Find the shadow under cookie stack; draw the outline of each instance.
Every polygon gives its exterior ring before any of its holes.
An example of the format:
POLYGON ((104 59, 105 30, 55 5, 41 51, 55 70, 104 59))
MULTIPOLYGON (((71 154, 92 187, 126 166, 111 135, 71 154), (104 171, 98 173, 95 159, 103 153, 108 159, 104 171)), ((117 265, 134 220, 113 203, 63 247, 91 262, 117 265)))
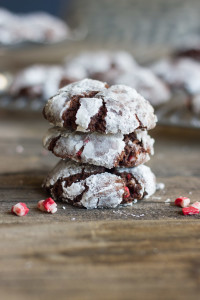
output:
POLYGON ((156 191, 156 179, 150 168, 142 164, 149 160, 154 151, 153 147, 154 141, 146 131, 155 127, 157 119, 151 104, 133 89, 124 85, 114 85, 110 87, 104 82, 90 79, 85 79, 66 86, 58 91, 56 95, 49 99, 43 110, 44 117, 55 127, 49 129, 43 140, 44 147, 62 159, 49 174, 45 180, 44 187, 50 193, 54 200, 62 200, 75 206, 89 208, 113 208, 119 205, 130 205, 138 200, 151 196, 156 191))

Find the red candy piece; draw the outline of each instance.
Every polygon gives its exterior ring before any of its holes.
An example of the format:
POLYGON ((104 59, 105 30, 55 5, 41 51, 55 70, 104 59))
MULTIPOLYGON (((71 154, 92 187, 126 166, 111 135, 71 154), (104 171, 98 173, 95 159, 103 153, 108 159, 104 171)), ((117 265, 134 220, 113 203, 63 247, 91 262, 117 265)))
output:
POLYGON ((182 211, 184 215, 192 215, 199 214, 199 209, 196 208, 191 206, 189 207, 182 208, 182 211))
POLYGON ((124 198, 128 198, 130 196, 130 192, 128 187, 126 187, 124 188, 125 192, 123 196, 124 198))
POLYGON ((85 145, 86 144, 89 142, 89 138, 86 138, 84 141, 85 145))
POLYGON ((133 177, 132 176, 130 173, 126 175, 127 179, 128 180, 129 180, 133 177))
POLYGON ((187 207, 190 203, 190 199, 186 197, 180 197, 175 200, 175 205, 183 207, 187 207))
POLYGON ((128 159, 128 161, 133 162, 135 160, 135 156, 134 155, 130 155, 128 159))
POLYGON ((82 152, 80 149, 76 154, 77 156, 81 156, 82 152))
POLYGON ((13 206, 12 207, 11 212, 17 215, 18 216, 26 216, 24 215, 28 214, 29 210, 29 207, 28 209, 25 203, 20 203, 22 202, 18 203, 13 206))
POLYGON ((54 213, 57 211, 57 205, 53 199, 51 198, 46 198, 48 199, 44 200, 43 205, 44 208, 47 212, 54 213))

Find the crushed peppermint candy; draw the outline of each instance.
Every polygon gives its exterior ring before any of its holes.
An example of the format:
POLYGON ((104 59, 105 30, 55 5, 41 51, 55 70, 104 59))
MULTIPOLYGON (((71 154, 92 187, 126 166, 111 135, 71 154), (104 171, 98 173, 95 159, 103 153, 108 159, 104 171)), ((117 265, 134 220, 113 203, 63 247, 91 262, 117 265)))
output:
POLYGON ((52 214, 56 212, 57 210, 57 205, 55 201, 51 198, 47 198, 46 200, 41 200, 39 201, 37 206, 41 211, 45 211, 49 213, 53 213, 52 214))
POLYGON ((175 205, 177 206, 186 207, 190 204, 190 199, 186 197, 178 197, 175 201, 175 205))
POLYGON ((192 215, 199 214, 200 210, 199 212, 199 209, 191 206, 190 207, 186 207, 182 208, 182 211, 184 215, 192 215))
POLYGON ((191 206, 200 210, 200 202, 196 202, 191 205, 191 206))
POLYGON ((17 215, 17 216, 21 216, 19 217, 27 215, 29 211, 29 207, 28 209, 25 203, 20 203, 22 202, 18 203, 13 206, 12 207, 11 212, 17 215))

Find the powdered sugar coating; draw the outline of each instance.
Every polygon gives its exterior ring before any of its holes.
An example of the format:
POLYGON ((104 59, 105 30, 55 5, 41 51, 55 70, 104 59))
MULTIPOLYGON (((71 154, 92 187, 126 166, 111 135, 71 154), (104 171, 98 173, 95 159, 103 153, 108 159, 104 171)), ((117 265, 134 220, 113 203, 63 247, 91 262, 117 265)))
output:
POLYGON ((105 169, 104 168, 90 165, 80 164, 70 160, 61 160, 48 175, 46 179, 44 184, 46 188, 50 188, 48 187, 53 186, 56 181, 60 178, 66 178, 76 174, 78 174, 85 170, 85 172, 95 173, 96 172, 100 172, 105 169))
MULTIPOLYGON (((101 166, 108 168, 112 168, 119 165, 119 161, 126 155, 125 151, 125 147, 124 136, 120 133, 114 135, 110 134, 105 135, 98 133, 84 133, 73 131, 67 130, 63 130, 57 127, 49 129, 43 140, 44 147, 48 150, 50 150, 57 156, 64 158, 70 158, 76 161, 81 161, 82 163, 86 163, 101 166), (54 146, 50 146, 53 140, 55 140, 54 146)), ((136 139, 142 144, 140 145, 134 141, 129 140, 128 145, 131 149, 135 156, 134 162, 134 166, 145 162, 150 159, 149 153, 153 155, 153 146, 154 140, 150 138, 146 131, 138 130, 134 132, 136 139)))
POLYGON ((148 198, 155 193, 156 189, 156 180, 155 176, 152 172, 150 168, 144 165, 141 165, 135 168, 117 168, 118 172, 127 172, 131 173, 138 182, 139 183, 141 184, 142 188, 141 192, 140 190, 141 196, 146 192, 146 196, 143 198, 148 198))
MULTIPOLYGON (((67 114, 69 108, 73 101, 72 96, 78 96, 81 102, 81 98, 85 98, 85 107, 88 100, 88 108, 90 104, 90 116, 94 116, 96 110, 96 106, 93 107, 91 98, 86 97, 85 93, 96 92, 96 94, 93 98, 101 99, 106 108, 105 125, 105 133, 119 133, 128 134, 140 127, 149 129, 154 128, 157 120, 152 107, 149 102, 145 99, 133 89, 124 85, 114 85, 109 88, 107 88, 105 83, 96 80, 84 79, 84 80, 71 84, 59 90, 55 96, 49 99, 44 109, 44 114, 47 120, 48 120, 55 125, 60 127, 64 127, 63 113, 67 114)), ((88 127, 83 127, 84 125, 80 118, 76 118, 77 129, 88 131, 88 127)), ((78 108, 76 113, 79 117, 79 109, 82 110, 82 108, 78 108)), ((85 124, 88 124, 88 118, 85 124)))
POLYGON ((80 101, 80 106, 76 115, 76 123, 79 127, 79 131, 81 127, 82 128, 88 128, 90 122, 92 117, 96 114, 97 114, 99 110, 103 103, 102 99, 94 98, 90 99, 90 101, 88 101, 88 98, 81 98, 80 101), (93 102, 90 102, 91 101, 93 102))
POLYGON ((105 88, 105 83, 99 81, 87 79, 84 79, 84 80, 69 84, 58 91, 56 95, 49 99, 47 103, 44 108, 44 112, 47 119, 56 126, 63 127, 63 123, 64 123, 62 116, 64 111, 68 109, 70 105, 71 98, 76 95, 81 96, 84 98, 86 94, 91 92, 94 91, 98 92, 105 88))
POLYGON ((124 73, 115 80, 116 85, 117 84, 125 84, 135 89, 146 99, 154 106, 158 105, 165 102, 169 100, 171 96, 170 90, 167 87, 150 69, 138 67, 133 69, 129 72, 124 73))
POLYGON ((147 100, 146 100, 132 88, 125 85, 114 85, 109 88, 96 95, 96 97, 102 97, 104 101, 107 110, 106 121, 106 133, 115 133, 120 132, 124 134, 127 134, 132 132, 136 129, 141 126, 145 128, 150 129, 154 127, 157 120, 152 107, 147 100))
MULTIPOLYGON (((69 202, 74 204, 73 201, 79 197, 79 200, 75 204, 79 206, 83 206, 87 208, 117 207, 123 200, 124 190, 126 184, 123 178, 118 175, 108 172, 104 168, 100 167, 88 166, 67 160, 65 161, 60 161, 53 171, 49 174, 44 183, 44 185, 51 193, 56 200, 57 194, 53 190, 54 185, 60 180, 62 183, 62 192, 61 197, 63 201, 69 202), (65 185, 65 178, 77 174, 81 174, 84 172, 89 173, 86 178, 72 183, 69 187, 65 185)), ((135 168, 116 168, 117 173, 124 172, 131 173, 141 186, 139 198, 151 196, 155 191, 156 187, 155 177, 148 166, 139 166, 135 168)), ((115 172, 115 168, 114 170, 111 172, 115 172)))
POLYGON ((122 180, 117 176, 113 174, 107 173, 103 173, 101 174, 97 174, 89 176, 85 181, 85 183, 88 188, 88 190, 84 193, 80 202, 83 206, 89 209, 100 208, 114 208, 120 204, 122 200, 122 197, 124 193, 124 184, 122 180))

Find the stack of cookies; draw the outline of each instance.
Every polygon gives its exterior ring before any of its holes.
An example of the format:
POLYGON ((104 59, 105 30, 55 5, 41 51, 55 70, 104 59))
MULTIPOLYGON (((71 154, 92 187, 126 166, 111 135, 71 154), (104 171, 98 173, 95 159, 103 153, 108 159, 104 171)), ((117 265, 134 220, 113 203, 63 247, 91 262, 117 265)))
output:
POLYGON ((154 151, 153 148, 154 140, 148 135, 147 130, 154 128, 157 120, 152 105, 133 89, 124 85, 114 85, 109 87, 105 82, 89 79, 85 79, 66 86, 58 91, 56 95, 49 99, 43 110, 44 116, 54 127, 49 129, 44 138, 43 143, 45 148, 62 159, 45 179, 44 186, 55 200, 62 200, 79 207, 94 208, 115 207, 122 204, 131 204, 136 200, 151 196, 155 192, 156 186, 155 177, 148 166, 142 165, 149 160, 154 151))

